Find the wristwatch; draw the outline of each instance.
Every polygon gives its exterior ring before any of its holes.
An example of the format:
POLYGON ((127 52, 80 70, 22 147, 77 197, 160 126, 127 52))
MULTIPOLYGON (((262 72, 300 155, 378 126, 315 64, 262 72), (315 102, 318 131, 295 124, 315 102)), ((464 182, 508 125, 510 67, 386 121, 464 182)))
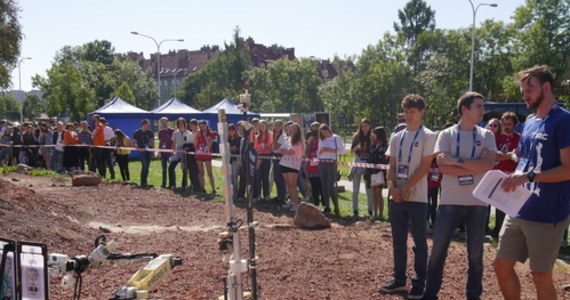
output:
POLYGON ((527 173, 527 177, 530 183, 534 182, 536 175, 537 174, 533 171, 531 171, 527 173))

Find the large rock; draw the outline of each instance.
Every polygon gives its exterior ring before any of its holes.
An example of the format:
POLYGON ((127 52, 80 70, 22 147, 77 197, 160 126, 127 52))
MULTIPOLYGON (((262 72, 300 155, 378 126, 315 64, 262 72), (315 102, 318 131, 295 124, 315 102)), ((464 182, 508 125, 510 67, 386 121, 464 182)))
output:
POLYGON ((312 204, 303 202, 299 206, 294 219, 294 225, 299 227, 306 228, 330 228, 331 224, 330 220, 323 214, 318 207, 312 204))
POLYGON ((102 181, 101 176, 98 174, 94 172, 88 171, 74 171, 72 174, 72 186, 98 186, 102 181))

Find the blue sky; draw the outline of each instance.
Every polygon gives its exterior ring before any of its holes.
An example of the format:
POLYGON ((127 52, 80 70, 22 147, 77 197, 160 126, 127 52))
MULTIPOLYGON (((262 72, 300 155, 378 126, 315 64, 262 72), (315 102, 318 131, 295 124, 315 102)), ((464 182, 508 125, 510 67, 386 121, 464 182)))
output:
MULTIPOLYGON (((291 0, 287 1, 255 0, 232 1, 228 0, 206 1, 184 0, 100 0, 96 1, 78 0, 20 0, 20 21, 24 34, 21 57, 32 57, 21 64, 22 90, 31 90, 31 77, 36 74, 44 75, 49 68, 57 51, 67 45, 76 46, 95 40, 109 40, 118 52, 125 53, 129 51, 144 52, 146 58, 152 52, 156 52, 156 46, 151 40, 129 33, 135 31, 152 36, 159 41, 165 39, 184 39, 184 42, 165 42, 161 47, 162 53, 175 49, 198 49, 204 45, 221 45, 230 41, 235 27, 239 26, 243 37, 252 36, 257 43, 269 45, 276 43, 285 47, 295 47, 296 57, 308 57, 331 58, 335 55, 344 56, 359 55, 366 46, 377 42, 387 30, 393 33, 393 23, 398 20, 397 13, 406 4, 407 0, 291 0)), ((472 26, 472 10, 468 0, 427 0, 428 5, 436 11, 436 27, 448 29, 472 26)), ((477 25, 486 18, 510 22, 516 8, 523 4, 525 0, 496 0, 497 8, 482 6, 477 13, 477 25)), ((17 67, 12 74, 12 89, 19 89, 17 67)), ((473 0, 476 5, 484 1, 473 0)))

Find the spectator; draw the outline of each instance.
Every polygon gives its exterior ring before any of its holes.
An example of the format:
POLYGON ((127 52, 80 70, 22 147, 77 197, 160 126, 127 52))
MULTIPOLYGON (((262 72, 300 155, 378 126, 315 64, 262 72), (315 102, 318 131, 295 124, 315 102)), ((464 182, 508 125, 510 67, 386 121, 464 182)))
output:
POLYGON ((15 127, 14 129, 13 140, 13 145, 15 146, 13 149, 13 155, 14 165, 17 165, 18 163, 22 163, 20 154, 23 150, 22 145, 22 137, 25 133, 26 129, 24 125, 20 125, 19 127, 15 127))
MULTIPOLYGON (((199 170, 198 165, 195 154, 196 150, 196 139, 199 135, 198 122, 196 119, 191 119, 188 123, 188 128, 191 133, 191 137, 189 137, 190 142, 184 145, 184 149, 187 153, 185 157, 186 159, 186 167, 188 175, 190 179, 191 189, 195 192, 199 193, 201 192, 205 192, 204 187, 201 185, 199 177, 199 170)), ((182 183, 182 187, 186 189, 187 180, 185 176, 182 183)))
POLYGON ((104 154, 104 149, 99 147, 105 145, 105 135, 104 137, 105 128, 104 124, 100 122, 100 116, 96 114, 92 116, 92 121, 95 125, 92 135, 93 147, 91 148, 91 152, 92 156, 90 166, 90 171, 94 171, 98 170, 98 172, 104 179, 106 174, 106 170, 104 154))
POLYGON ((200 187, 205 191, 205 168, 209 178, 209 182, 212 190, 212 194, 216 194, 215 186, 215 182, 212 170, 212 165, 211 161, 212 159, 213 147, 216 140, 216 136, 215 132, 211 132, 205 120, 201 120, 198 125, 199 125, 199 133, 196 139, 196 159, 198 166, 199 173, 200 187))
POLYGON ((230 150, 231 155, 232 155, 230 160, 232 172, 232 183, 234 199, 237 199, 238 191, 238 175, 240 174, 241 162, 240 150, 242 146, 243 138, 238 134, 236 126, 233 124, 228 124, 228 142, 230 150))
POLYGON ((64 134, 64 130, 63 123, 59 120, 56 124, 56 130, 54 131, 52 143, 55 145, 51 160, 53 170, 59 173, 63 173, 64 169, 63 168, 63 162, 64 150, 63 146, 64 134))
MULTIPOLYGON (((369 119, 363 118, 360 123, 357 131, 352 138, 351 153, 354 154, 354 158, 353 162, 358 163, 367 163, 370 155, 371 147, 371 137, 370 139, 371 131, 369 119)), ((353 182, 352 203, 354 217, 358 217, 359 211, 359 199, 361 178, 364 174, 367 168, 351 166, 348 176, 347 178, 353 182)), ((372 192, 369 188, 365 188, 368 202, 368 213, 371 218, 373 213, 372 209, 374 205, 372 192)))
MULTIPOLYGON (((168 167, 169 175, 169 184, 168 189, 176 189, 176 167, 180 161, 186 162, 185 156, 186 156, 184 149, 184 144, 194 144, 194 139, 193 141, 194 135, 190 131, 186 129, 186 122, 184 118, 179 118, 176 122, 177 130, 172 133, 171 138, 171 142, 169 143, 174 151, 172 155, 168 158, 170 163, 168 167)), ((183 170, 182 185, 185 189, 186 186, 187 174, 187 167, 183 162, 182 166, 183 170)), ((168 133, 163 127, 163 135, 168 133)))
POLYGON ((7 127, 3 133, 2 137, 0 139, 0 144, 3 144, 0 148, 0 165, 4 165, 4 160, 8 166, 12 165, 12 158, 13 132, 13 128, 9 127, 7 127))
POLYGON ((503 133, 501 121, 500 122, 497 118, 493 118, 488 121, 487 127, 485 128, 489 130, 495 135, 493 136, 498 137, 503 133))
POLYGON ((129 161, 128 157, 131 151, 130 149, 125 149, 131 147, 131 143, 129 138, 121 129, 116 129, 114 132, 115 137, 116 153, 117 162, 119 166, 120 173, 123 181, 130 181, 130 174, 128 166, 129 161))
MULTIPOLYGON (((115 180, 115 175, 113 159, 114 148, 103 148, 104 167, 108 168, 111 176, 111 180, 115 180)), ((110 147, 108 146, 113 146, 114 136, 114 132, 112 128, 107 125, 106 119, 102 117, 100 120, 104 127, 104 132, 105 146, 110 147)))
POLYGON ((22 145, 23 147, 20 153, 21 157, 21 163, 24 163, 35 168, 37 160, 37 148, 35 147, 38 143, 35 137, 34 133, 35 129, 31 124, 27 124, 26 129, 24 133, 21 137, 22 141, 22 145))
MULTIPOLYGON (((368 162, 372 164, 388 164, 389 160, 386 154, 388 147, 387 136, 384 127, 380 126, 373 129, 371 136, 371 153, 368 162)), ((371 178, 372 174, 381 173, 385 183, 386 181, 386 174, 385 170, 367 168, 364 175, 367 189, 371 189, 373 197, 373 212, 371 216, 376 219, 384 220, 384 204, 382 192, 384 185, 380 185, 372 186, 372 182, 371 178)))
POLYGON ((135 131, 133 138, 131 142, 133 147, 136 147, 139 152, 139 156, 141 163, 141 170, 140 174, 141 186, 146 188, 153 187, 149 185, 147 180, 150 164, 152 157, 154 146, 154 133, 150 129, 150 121, 147 119, 143 119, 141 122, 141 128, 135 131))
POLYGON ((522 185, 532 193, 516 216, 506 218, 501 234, 497 256, 493 264, 504 299, 521 299, 521 285, 514 267, 517 261, 523 263, 529 258, 532 278, 537 292, 536 299, 557 299, 552 272, 557 256, 564 230, 568 228, 570 221, 570 112, 558 105, 553 94, 554 77, 546 65, 541 65, 519 72, 517 76, 523 98, 529 109, 536 109, 537 115, 525 122, 517 151, 520 158, 516 171, 502 183, 502 188, 509 193, 522 185))
POLYGON ((286 199, 287 189, 284 176, 283 176, 280 163, 282 155, 281 150, 287 148, 287 135, 283 129, 283 123, 281 119, 274 121, 273 139, 272 146, 273 150, 273 155, 277 159, 272 160, 273 164, 273 169, 274 181, 276 185, 277 189, 277 202, 285 202, 286 199))
MULTIPOLYGON (((496 164, 494 169, 501 170, 507 174, 511 174, 516 170, 518 158, 515 151, 518 146, 521 136, 521 135, 514 130, 518 123, 518 117, 512 112, 505 112, 501 118, 502 129, 503 133, 496 138, 496 143, 498 151, 496 157, 496 164)), ((496 209, 495 218, 495 225, 492 234, 493 238, 497 239, 505 217, 505 213, 498 209, 496 209)))
POLYGON ((51 165, 51 159, 53 148, 49 146, 44 145, 52 145, 53 135, 52 131, 48 129, 47 124, 42 122, 39 126, 38 143, 40 145, 39 152, 43 160, 44 165, 45 169, 50 169, 51 165))
POLYGON ((305 135, 306 144, 305 151, 306 156, 308 160, 306 167, 306 173, 311 185, 312 199, 314 204, 318 207, 322 202, 323 208, 325 208, 325 204, 323 200, 323 191, 319 174, 318 163, 317 159, 318 155, 318 147, 319 143, 318 132, 318 122, 316 126, 317 130, 317 134, 314 133, 313 126, 311 126, 311 130, 307 131, 305 135))
POLYGON ((337 180, 337 166, 338 156, 344 153, 344 145, 340 137, 332 132, 329 126, 325 124, 321 124, 319 128, 319 139, 318 152, 319 164, 318 166, 321 183, 323 190, 323 200, 325 207, 323 211, 326 213, 330 213, 330 199, 332 199, 335 205, 335 213, 338 217, 340 214, 336 192, 335 184, 337 180))
POLYGON ((254 184, 254 197, 253 201, 259 201, 261 198, 261 190, 263 187, 263 200, 269 201, 270 190, 269 189, 269 173, 271 164, 271 160, 267 158, 271 153, 273 138, 272 133, 268 131, 267 122, 264 120, 260 120, 258 126, 258 132, 254 139, 254 148, 257 152, 258 158, 256 167, 257 171, 255 175, 254 184))
MULTIPOLYGON (((173 139, 172 137, 175 129, 169 128, 169 123, 168 118, 162 117, 159 122, 161 128, 159 131, 159 149, 164 150, 169 149, 173 149, 173 139)), ((166 188, 168 180, 168 175, 169 171, 168 164, 170 158, 172 154, 168 152, 158 152, 160 157, 162 170, 162 182, 161 187, 166 188)))
POLYGON ((429 259, 427 280, 424 298, 429 299, 436 299, 441 287, 444 267, 449 245, 455 230, 463 220, 467 233, 466 240, 468 264, 468 276, 465 290, 467 299, 479 299, 483 291, 482 279, 483 271, 483 246, 485 238, 485 223, 488 212, 487 205, 472 195, 473 190, 481 180, 485 172, 491 169, 494 165, 496 149, 495 138, 491 131, 481 128, 475 125, 481 121, 484 113, 484 99, 482 95, 474 92, 467 92, 459 99, 457 107, 460 118, 459 124, 442 131, 438 136, 435 149, 440 170, 443 175, 440 203, 437 217, 433 232, 433 243, 431 255, 429 259))
POLYGON ((63 153, 63 167, 68 171, 72 172, 77 168, 79 164, 78 149, 77 144, 79 143, 79 139, 73 123, 66 123, 66 130, 63 135, 64 152, 63 153))
POLYGON ((92 137, 92 133, 89 129, 87 121, 81 121, 80 125, 82 129, 78 132, 79 144, 82 147, 78 147, 78 151, 79 167, 80 170, 85 170, 85 164, 90 164, 90 148, 87 146, 93 143, 92 137))
POLYGON ((425 284, 428 250, 426 238, 427 192, 427 174, 433 157, 436 135, 422 124, 422 118, 425 113, 425 100, 421 96, 414 94, 409 94, 404 97, 401 104, 406 122, 406 128, 395 134, 390 141, 387 155, 391 156, 388 177, 388 184, 392 198, 389 207, 389 214, 392 232, 394 264, 392 280, 380 286, 380 291, 391 293, 406 290, 407 268, 407 244, 409 227, 414 243, 413 249, 414 255, 414 267, 415 275, 412 279, 412 287, 408 295, 408 299, 418 299, 422 297, 425 284))
POLYGON ((304 151, 304 141, 300 126, 298 123, 294 123, 290 126, 289 135, 286 141, 286 146, 280 149, 280 152, 283 156, 280 162, 281 169, 288 189, 291 202, 284 205, 284 208, 288 208, 292 211, 296 211, 299 204, 299 200, 297 186, 297 178, 299 174, 299 170, 301 169, 301 163, 304 151))

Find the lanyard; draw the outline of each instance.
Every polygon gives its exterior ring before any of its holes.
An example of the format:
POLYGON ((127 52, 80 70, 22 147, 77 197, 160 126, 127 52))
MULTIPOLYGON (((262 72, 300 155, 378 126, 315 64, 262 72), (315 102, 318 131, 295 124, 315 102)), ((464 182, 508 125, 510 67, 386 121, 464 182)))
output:
MULTIPOLYGON (((417 130, 415 135, 410 145, 410 147, 408 155, 408 165, 411 161, 412 154, 413 150, 413 147, 418 136, 423 126, 422 124, 417 130)), ((401 162, 402 154, 402 148, 403 142, 405 138, 408 131, 407 129, 406 129, 403 134, 401 139, 400 140, 400 145, 399 149, 398 162, 401 162)))
MULTIPOLYGON (((473 160, 474 158, 476 147, 476 128, 474 128, 473 131, 473 146, 470 159, 473 160)), ((457 125, 458 127, 458 132, 457 136, 456 149, 457 156, 459 159, 460 155, 460 135, 461 131, 459 127, 459 125, 457 125)))

